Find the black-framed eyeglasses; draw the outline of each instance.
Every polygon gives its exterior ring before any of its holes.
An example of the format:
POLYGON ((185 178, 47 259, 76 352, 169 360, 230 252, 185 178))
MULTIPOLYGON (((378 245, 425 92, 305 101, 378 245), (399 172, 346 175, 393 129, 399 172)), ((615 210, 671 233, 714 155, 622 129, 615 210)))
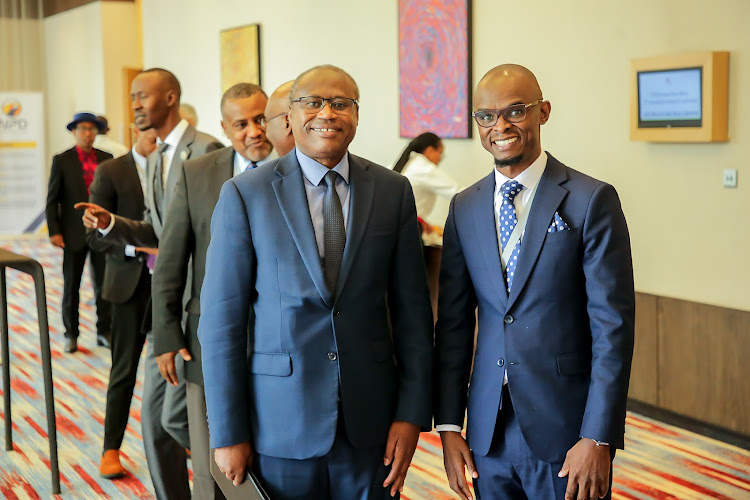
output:
POLYGON ((299 103, 303 110, 312 113, 319 113, 324 107, 327 101, 332 111, 338 114, 346 114, 351 113, 355 106, 358 106, 358 100, 350 98, 342 97, 325 98, 314 96, 306 96, 291 100, 292 103, 299 103))
POLYGON ((287 112, 283 112, 285 113, 281 113, 269 118, 263 117, 261 118, 260 125, 264 127, 268 124, 267 123, 271 121, 280 117, 288 115, 287 114, 287 112))
POLYGON ((495 126, 501 114, 506 122, 517 123, 525 120, 528 108, 543 103, 543 99, 538 100, 527 104, 520 104, 512 105, 500 110, 484 109, 473 112, 472 115, 479 126, 486 128, 495 126))

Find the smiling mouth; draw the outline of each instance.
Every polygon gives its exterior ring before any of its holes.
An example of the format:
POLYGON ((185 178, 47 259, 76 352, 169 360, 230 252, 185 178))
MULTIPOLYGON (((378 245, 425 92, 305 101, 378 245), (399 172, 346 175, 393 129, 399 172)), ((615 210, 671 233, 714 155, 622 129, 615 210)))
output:
POLYGON ((494 145, 500 148, 503 148, 512 144, 517 141, 518 141, 518 137, 513 137, 508 139, 492 141, 494 145))
POLYGON ((330 128, 311 128, 312 131, 319 132, 336 132, 340 131, 340 129, 330 128))

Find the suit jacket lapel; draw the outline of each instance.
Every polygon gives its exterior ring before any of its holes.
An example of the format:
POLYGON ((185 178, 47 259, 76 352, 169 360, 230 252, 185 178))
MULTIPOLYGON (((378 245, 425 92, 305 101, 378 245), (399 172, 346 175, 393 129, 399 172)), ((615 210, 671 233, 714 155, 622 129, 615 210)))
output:
POLYGON ((567 175, 564 166, 548 154, 548 161, 533 201, 521 243, 521 247, 507 307, 511 307, 523 289, 537 260, 548 229, 555 213, 568 191, 559 185, 567 180, 567 175))
POLYGON ((286 155, 280 159, 275 169, 280 178, 275 180, 272 184, 280 209, 308 272, 324 302, 330 307, 333 303, 333 298, 326 285, 322 268, 306 195, 302 171, 295 155, 286 155))
POLYGON ((374 198, 374 182, 371 174, 368 170, 368 164, 361 159, 349 154, 350 175, 349 179, 350 195, 350 208, 346 240, 343 257, 338 279, 336 296, 334 302, 338 299, 344 287, 365 232, 374 198))
POLYGON ((473 219, 475 224, 475 240, 483 255, 483 260, 487 263, 488 271, 488 276, 497 295, 498 304, 504 305, 507 300, 507 294, 503 274, 497 237, 497 231, 495 227, 494 202, 495 180, 493 171, 477 185, 478 194, 473 197, 473 204, 472 211, 475 215, 473 219))
POLYGON ((185 131, 175 150, 174 155, 171 162, 165 187, 164 200, 165 211, 167 210, 179 176, 179 168, 185 160, 191 158, 191 146, 195 140, 196 130, 193 126, 189 125, 185 131))

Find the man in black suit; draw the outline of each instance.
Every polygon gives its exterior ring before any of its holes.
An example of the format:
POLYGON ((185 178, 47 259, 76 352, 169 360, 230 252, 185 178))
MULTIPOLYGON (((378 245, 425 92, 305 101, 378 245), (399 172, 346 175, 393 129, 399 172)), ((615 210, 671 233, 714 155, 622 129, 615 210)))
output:
MULTIPOLYGON (((126 472, 120 463, 119 452, 128 422, 130 405, 136 380, 137 368, 146 336, 143 326, 151 291, 151 275, 146 264, 147 254, 131 257, 126 246, 98 237, 95 230, 88 229, 86 237, 90 247, 106 254, 106 267, 102 292, 104 298, 112 303, 112 361, 106 402, 103 449, 100 471, 102 477, 112 479, 124 476, 126 472)), ((136 219, 142 217, 145 209, 141 175, 145 175, 146 158, 156 149, 156 131, 152 129, 138 133, 137 143, 130 152, 115 159, 104 162, 97 170, 90 191, 90 202, 98 204, 122 216, 136 219)))
MULTIPOLYGON (((74 209, 74 204, 88 200, 88 191, 98 164, 113 157, 109 154, 92 147, 97 133, 103 129, 103 125, 92 113, 76 113, 66 128, 73 133, 76 144, 73 148, 54 156, 50 173, 46 210, 50 242, 55 246, 63 249, 63 272, 64 282, 62 312, 66 340, 65 351, 69 353, 77 351, 77 341, 79 334, 79 289, 86 258, 90 251, 85 238, 85 230, 81 222, 83 211, 74 209)), ((104 254, 91 250, 92 280, 94 284, 97 313, 97 345, 109 347, 110 317, 110 306, 102 297, 102 283, 105 265, 104 254)))

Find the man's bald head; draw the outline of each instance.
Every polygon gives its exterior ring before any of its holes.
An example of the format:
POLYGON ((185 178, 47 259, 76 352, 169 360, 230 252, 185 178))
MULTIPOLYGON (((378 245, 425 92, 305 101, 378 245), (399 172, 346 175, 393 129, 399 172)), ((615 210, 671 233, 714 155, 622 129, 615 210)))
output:
POLYGON ((534 74, 530 70, 523 66, 515 64, 504 64, 496 67, 487 72, 482 78, 477 86, 475 94, 475 108, 476 106, 476 97, 481 91, 483 92, 502 83, 516 82, 534 96, 533 100, 542 99, 542 92, 538 82, 534 74))
POLYGON ((266 131, 266 137, 272 144, 276 150, 279 156, 283 156, 292 150, 295 146, 294 139, 288 117, 288 113, 290 105, 289 96, 294 81, 288 81, 280 86, 273 92, 269 98, 265 109, 266 131))

